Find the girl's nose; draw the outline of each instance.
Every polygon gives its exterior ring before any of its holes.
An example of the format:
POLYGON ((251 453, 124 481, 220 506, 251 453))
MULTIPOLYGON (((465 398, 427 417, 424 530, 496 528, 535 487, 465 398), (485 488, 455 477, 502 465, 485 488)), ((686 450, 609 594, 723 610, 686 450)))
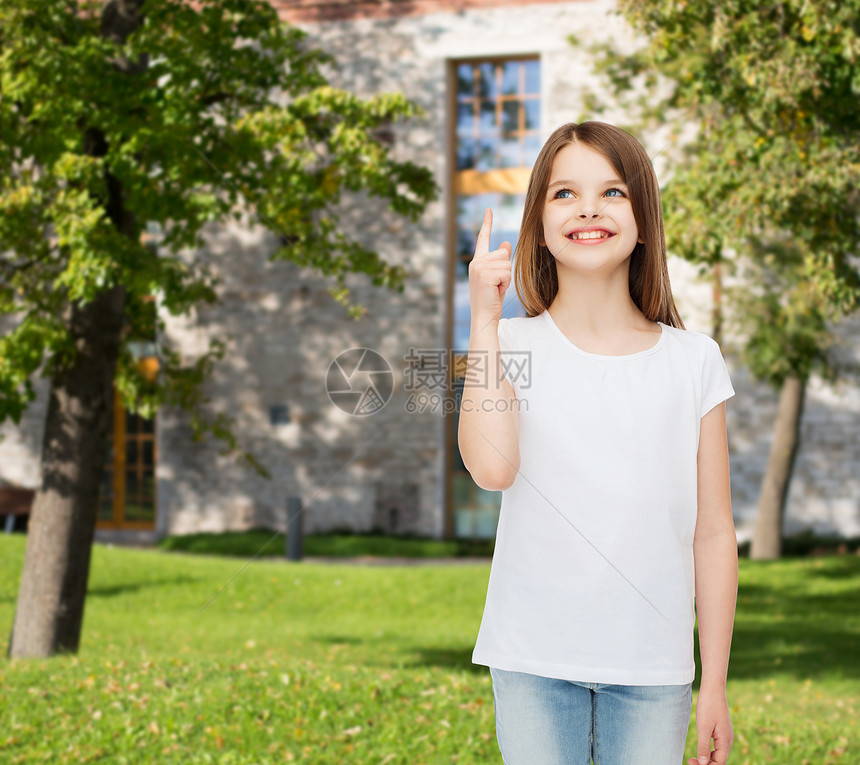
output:
POLYGON ((595 200, 582 199, 577 216, 582 219, 591 218, 595 218, 601 213, 601 205, 599 201, 595 200))

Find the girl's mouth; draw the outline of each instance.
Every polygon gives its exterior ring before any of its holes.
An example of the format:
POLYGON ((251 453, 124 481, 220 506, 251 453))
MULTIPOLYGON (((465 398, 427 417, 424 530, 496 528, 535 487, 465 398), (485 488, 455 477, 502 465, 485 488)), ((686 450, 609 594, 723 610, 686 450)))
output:
POLYGON ((575 242, 594 243, 607 240, 615 235, 613 233, 603 230, 593 230, 589 231, 572 232, 566 236, 571 241, 575 242))

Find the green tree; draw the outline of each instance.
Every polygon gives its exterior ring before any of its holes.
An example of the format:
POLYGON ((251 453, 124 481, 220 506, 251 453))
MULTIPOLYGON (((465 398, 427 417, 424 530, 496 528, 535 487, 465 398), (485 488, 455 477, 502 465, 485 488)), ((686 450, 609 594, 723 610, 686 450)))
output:
POLYGON ((152 383, 137 369, 128 338, 164 327, 145 310, 145 297, 156 294, 172 316, 216 299, 216 279, 203 264, 178 253, 201 246, 203 224, 254 215, 270 223, 285 244, 272 257, 311 266, 330 280, 333 295, 357 319, 364 309, 351 303, 343 282, 347 273, 364 273, 377 285, 403 290, 404 268, 391 265, 339 230, 337 207, 343 193, 376 197, 397 213, 415 220, 437 192, 429 170, 393 159, 380 136, 394 122, 414 115, 418 109, 398 93, 363 100, 328 85, 321 69, 330 59, 307 45, 305 33, 282 24, 269 4, 252 0, 113 0, 3 0, 0 15, 0 311, 16 318, 15 327, 0 338, 0 418, 17 421, 35 396, 32 378, 38 371, 52 382, 43 442, 41 485, 35 496, 9 654, 15 658, 77 651, 81 630, 100 475, 105 454, 107 412, 115 382, 127 407, 148 417, 163 403, 189 410, 195 440, 209 434, 226 442, 224 453, 237 453, 250 469, 269 475, 252 454, 240 452, 228 417, 208 415, 200 388, 224 350, 216 340, 195 364, 183 366, 178 352, 164 347, 161 374, 152 383), (157 222, 165 232, 157 256, 140 241, 146 223, 157 222))
MULTIPOLYGON (((832 350, 835 325, 859 306, 860 282, 857 267, 860 239, 860 0, 787 0, 765 3, 754 0, 620 0, 618 10, 644 42, 635 50, 620 51, 604 45, 594 49, 610 91, 638 115, 633 129, 669 127, 673 173, 664 190, 668 247, 724 284, 725 315, 744 339, 740 355, 755 377, 768 382, 781 394, 774 437, 761 492, 751 556, 768 559, 780 556, 783 517, 797 445, 806 385, 813 372, 833 380, 841 371, 832 350)), ((591 109, 605 108, 603 100, 592 94, 591 109)), ((720 333, 721 315, 716 316, 714 333, 720 333)))

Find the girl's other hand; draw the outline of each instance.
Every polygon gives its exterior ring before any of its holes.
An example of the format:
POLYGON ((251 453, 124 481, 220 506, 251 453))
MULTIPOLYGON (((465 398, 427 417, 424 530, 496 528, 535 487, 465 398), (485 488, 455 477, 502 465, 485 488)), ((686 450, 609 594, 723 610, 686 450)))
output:
POLYGON ((734 738, 727 701, 724 692, 712 692, 700 688, 696 706, 697 757, 688 759, 687 765, 726 764, 734 738), (714 741, 714 750, 711 751, 711 737, 714 741))
POLYGON ((474 258, 469 265, 469 284, 471 319, 472 327, 482 327, 492 321, 498 321, 501 317, 504 296, 511 281, 512 273, 511 254, 512 250, 510 242, 504 241, 498 249, 489 252, 489 246, 492 223, 492 211, 487 207, 477 240, 474 258))

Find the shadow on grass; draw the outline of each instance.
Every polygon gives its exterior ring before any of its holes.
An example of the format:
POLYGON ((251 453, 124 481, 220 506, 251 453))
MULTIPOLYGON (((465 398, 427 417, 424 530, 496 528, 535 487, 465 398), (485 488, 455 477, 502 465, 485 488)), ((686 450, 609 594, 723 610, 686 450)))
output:
MULTIPOLYGON (((374 653, 373 659, 365 660, 364 665, 387 669, 391 668, 393 659, 401 668, 412 669, 427 667, 462 670, 479 673, 487 669, 483 666, 471 664, 473 646, 453 649, 445 649, 432 647, 420 648, 410 646, 396 649, 395 651, 385 650, 374 653)), ((313 641, 334 646, 369 646, 374 642, 372 638, 358 637, 342 634, 318 634, 313 636, 313 641)))
MULTIPOLYGON (((827 676, 847 679, 860 678, 860 639, 856 630, 831 624, 811 623, 803 618, 801 609, 798 618, 786 618, 764 624, 752 624, 742 621, 735 626, 729 672, 731 679, 758 679, 779 674, 790 675, 799 679, 827 676)), ((479 673, 486 671, 486 667, 471 663, 472 646, 461 649, 422 648, 415 650, 419 658, 405 665, 410 667, 427 666, 456 669, 479 673)), ((701 679, 701 667, 697 632, 695 636, 696 674, 694 685, 698 689, 701 679)), ((798 598, 798 605, 802 610, 804 598, 798 598)))
POLYGON ((88 588, 87 593, 87 597, 100 597, 107 598, 130 593, 138 592, 149 589, 160 587, 167 587, 175 585, 189 584, 199 582, 199 578, 184 576, 122 584, 109 586, 88 588))
MULTIPOLYGON (((189 584, 199 582, 198 578, 184 576, 176 577, 99 587, 91 587, 87 589, 87 597, 108 598, 129 593, 133 593, 158 587, 167 587, 175 585, 189 584)), ((17 592, 13 596, 0 597, 0 605, 16 603, 17 599, 17 592)))
POLYGON ((487 666, 473 664, 471 660, 473 648, 471 647, 460 649, 420 648, 413 651, 418 654, 417 660, 404 664, 408 668, 425 667, 445 668, 459 670, 479 674, 487 672, 487 666))
POLYGON ((341 634, 335 635, 315 635, 313 640, 323 643, 335 645, 362 645, 368 641, 364 638, 341 634))
MULTIPOLYGON (((740 585, 732 642, 729 676, 734 679, 759 679, 766 676, 785 675, 800 679, 812 679, 824 677, 848 679, 860 678, 860 632, 857 627, 856 605, 860 600, 860 561, 848 561, 844 567, 805 571, 802 591, 797 580, 787 582, 784 587, 750 584, 740 585), (839 592, 813 592, 815 578, 824 581, 843 581, 858 577, 858 586, 850 588, 840 587, 839 592)), ((695 684, 698 688, 701 677, 701 666, 697 665, 695 684)), ((697 664, 699 655, 697 631, 696 636, 697 664)))
MULTIPOLYGON (((743 583, 739 588, 737 612, 733 634, 729 674, 732 679, 759 679, 783 674, 799 679, 838 678, 852 681, 860 677, 860 631, 857 627, 857 605, 860 601, 860 559, 843 558, 824 567, 804 569, 799 577, 791 577, 782 584, 743 583), (856 579, 856 587, 849 583, 856 579)), ((454 650, 430 648, 417 649, 418 658, 412 666, 448 667, 481 673, 486 668, 471 663, 472 646, 454 650)), ((701 665, 697 631, 695 635, 696 676, 694 684, 698 689, 701 679, 701 665)), ((774 564, 784 568, 784 560, 774 564)))

